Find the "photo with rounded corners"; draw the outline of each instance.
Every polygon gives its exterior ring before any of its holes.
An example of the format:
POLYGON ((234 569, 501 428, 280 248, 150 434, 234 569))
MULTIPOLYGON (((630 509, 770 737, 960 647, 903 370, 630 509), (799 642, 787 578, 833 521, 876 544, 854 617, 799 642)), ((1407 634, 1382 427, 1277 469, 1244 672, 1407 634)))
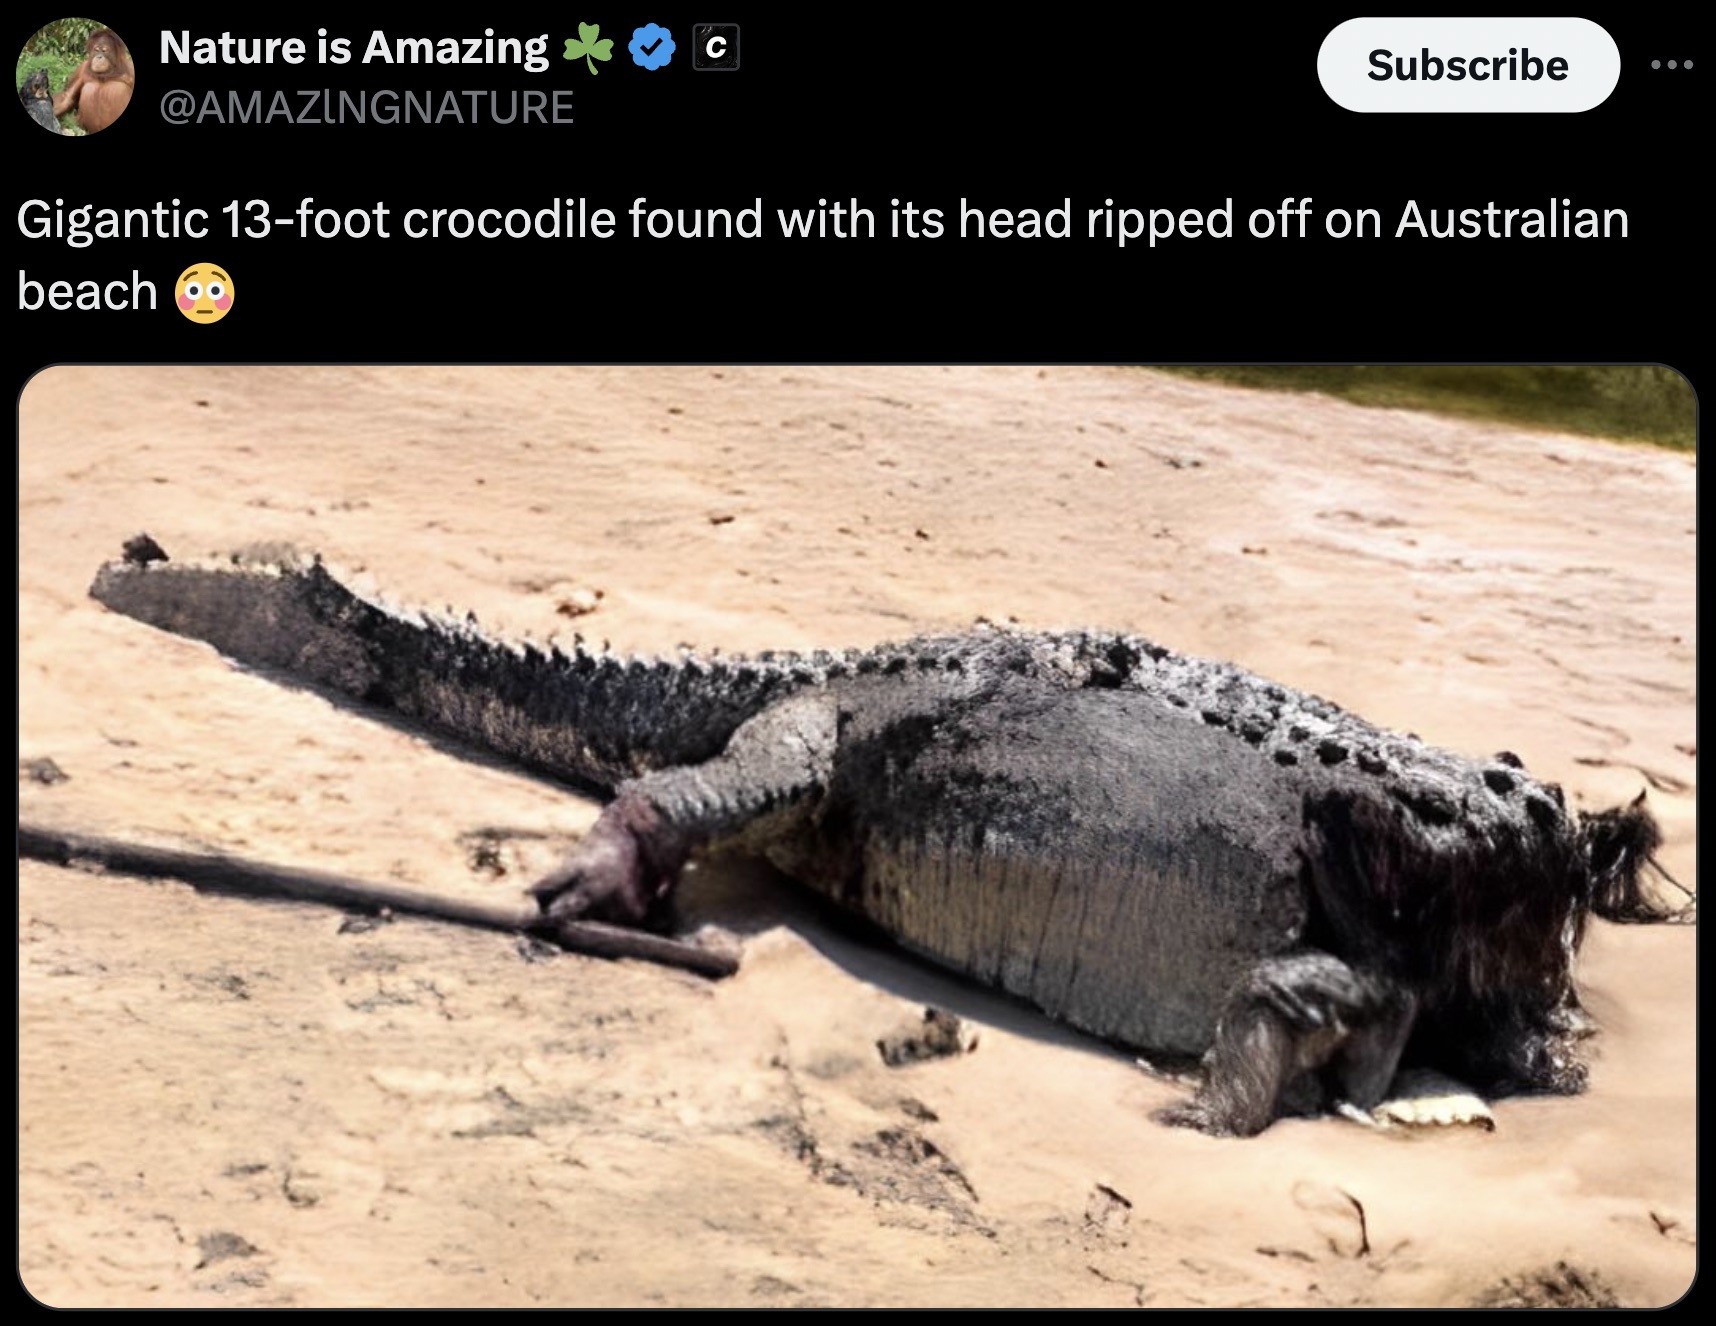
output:
POLYGON ((53 1306, 1662 1306, 1686 1293, 1696 1268, 1696 456, 1691 388, 1658 366, 714 366, 60 366, 36 375, 20 403, 20 1279, 53 1306), (614 962, 566 951, 592 918, 673 943, 614 962), (668 962, 686 950, 732 959, 722 980, 668 962))

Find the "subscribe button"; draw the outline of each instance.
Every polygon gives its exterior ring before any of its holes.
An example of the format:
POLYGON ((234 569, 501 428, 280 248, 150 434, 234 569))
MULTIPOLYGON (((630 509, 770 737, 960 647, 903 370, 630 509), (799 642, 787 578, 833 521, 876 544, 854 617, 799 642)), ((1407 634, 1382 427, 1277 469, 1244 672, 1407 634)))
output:
POLYGON ((1621 56, 1611 36, 1599 24, 1578 18, 1354 18, 1337 26, 1324 40, 1318 56, 1318 75, 1327 96, 1346 109, 1359 112, 1581 112, 1601 104, 1617 86, 1621 56))

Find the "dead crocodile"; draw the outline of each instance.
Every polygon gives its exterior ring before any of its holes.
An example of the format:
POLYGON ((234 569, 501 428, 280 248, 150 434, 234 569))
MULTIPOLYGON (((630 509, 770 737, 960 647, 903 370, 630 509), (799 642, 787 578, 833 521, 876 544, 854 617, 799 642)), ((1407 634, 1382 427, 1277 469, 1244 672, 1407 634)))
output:
POLYGON ((112 609, 368 704, 378 705, 611 800, 565 865, 533 889, 547 916, 663 926, 678 875, 691 857, 734 851, 758 855, 936 962, 1017 995, 1074 1027, 1149 1052, 1204 1057, 1205 1082, 1193 1099, 1157 1117, 1217 1134, 1254 1135, 1282 1113, 1336 1104, 1370 1110, 1402 1066, 1438 1070, 1492 1094, 1580 1091, 1586 1079, 1572 961, 1589 917, 1650 914, 1638 873, 1660 841, 1643 803, 1595 814, 1570 813, 1559 788, 1530 778, 1509 755, 1479 762, 1376 727, 1330 703, 1225 664, 1180 655, 1131 634, 976 631, 851 652, 648 660, 495 641, 476 626, 392 610, 353 594, 319 563, 184 565, 133 553, 101 569, 91 593, 112 609))

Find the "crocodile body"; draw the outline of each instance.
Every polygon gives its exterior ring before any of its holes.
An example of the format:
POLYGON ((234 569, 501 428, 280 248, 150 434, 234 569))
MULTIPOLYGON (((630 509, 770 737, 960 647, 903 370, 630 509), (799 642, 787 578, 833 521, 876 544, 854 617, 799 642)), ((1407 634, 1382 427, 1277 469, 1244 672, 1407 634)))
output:
POLYGON ((91 593, 117 611, 422 723, 612 800, 565 868, 536 888, 548 914, 659 924, 685 861, 726 850, 757 854, 935 961, 1017 995, 1078 1028, 1150 1052, 1206 1056, 1205 1088, 1165 1119, 1219 1133, 1254 1134, 1285 1110, 1329 1100, 1376 1105, 1400 1061, 1431 1066, 1490 1090, 1580 1090, 1584 1080, 1572 959, 1588 915, 1639 907, 1636 871, 1657 840, 1643 808, 1580 817, 1508 757, 1478 762, 1375 727, 1335 706, 1226 664, 1185 657, 1128 634, 978 631, 841 654, 763 655, 747 660, 641 660, 496 642, 475 627, 397 612, 353 595, 319 564, 211 567, 123 562, 102 568, 91 593))

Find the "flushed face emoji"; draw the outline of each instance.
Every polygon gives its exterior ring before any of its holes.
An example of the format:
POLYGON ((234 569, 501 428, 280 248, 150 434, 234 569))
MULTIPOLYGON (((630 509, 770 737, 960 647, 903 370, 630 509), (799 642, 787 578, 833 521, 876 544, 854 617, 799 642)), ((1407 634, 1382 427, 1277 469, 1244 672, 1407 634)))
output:
POLYGON ((197 323, 211 323, 220 321, 231 308, 234 297, 233 282, 223 270, 203 263, 186 270, 176 284, 175 298, 177 306, 188 319, 197 323))

